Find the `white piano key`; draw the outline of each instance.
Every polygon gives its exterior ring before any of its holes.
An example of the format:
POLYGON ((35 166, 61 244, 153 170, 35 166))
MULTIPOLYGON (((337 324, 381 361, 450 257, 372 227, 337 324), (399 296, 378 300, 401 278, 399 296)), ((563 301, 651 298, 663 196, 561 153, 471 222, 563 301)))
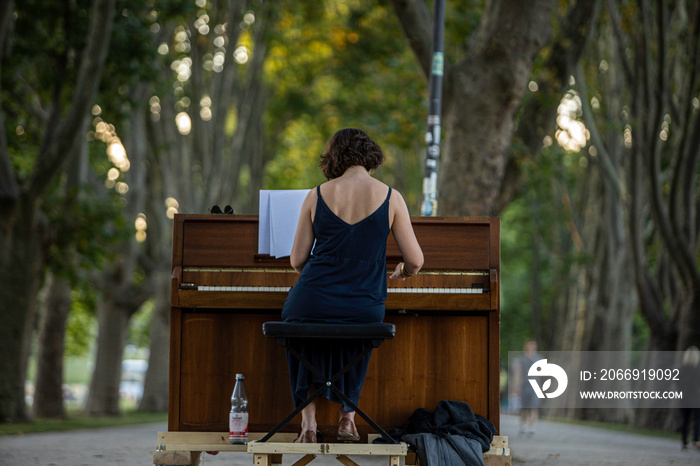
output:
MULTIPOLYGON (((387 290, 388 293, 400 294, 483 294, 487 292, 482 288, 474 288, 470 287, 464 288, 448 287, 444 288, 440 287, 433 288, 423 287, 389 287, 387 290)), ((245 292, 289 292, 292 287, 286 286, 278 286, 274 287, 266 286, 225 286, 199 285, 195 288, 199 291, 245 292)))

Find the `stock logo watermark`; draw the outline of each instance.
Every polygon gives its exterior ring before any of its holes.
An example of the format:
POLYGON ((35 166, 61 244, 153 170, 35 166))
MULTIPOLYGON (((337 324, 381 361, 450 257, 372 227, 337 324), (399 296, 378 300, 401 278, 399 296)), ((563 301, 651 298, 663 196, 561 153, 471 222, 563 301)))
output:
POLYGON ((528 352, 508 352, 508 409, 548 407, 559 408, 700 408, 700 358, 689 358, 687 352, 655 352, 610 352, 602 351, 580 352, 528 352))
POLYGON ((528 380, 537 397, 541 399, 546 398, 555 398, 561 395, 565 390, 568 384, 568 377, 565 371, 558 365, 547 362, 547 359, 541 359, 532 364, 528 371, 528 380), (541 388, 537 379, 531 377, 547 377, 541 388), (551 387, 553 378, 557 383, 556 389, 551 392, 547 392, 551 387))

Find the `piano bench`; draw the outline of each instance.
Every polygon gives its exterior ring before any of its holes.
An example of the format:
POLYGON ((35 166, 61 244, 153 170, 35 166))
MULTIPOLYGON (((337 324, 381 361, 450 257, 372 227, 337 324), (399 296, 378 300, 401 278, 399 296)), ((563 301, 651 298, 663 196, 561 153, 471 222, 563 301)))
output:
POLYGON ((395 440, 349 399, 333 384, 339 379, 353 366, 363 359, 374 348, 379 347, 384 340, 395 338, 395 325, 386 323, 346 324, 274 322, 265 322, 262 327, 264 336, 273 338, 312 373, 324 382, 315 392, 308 396, 306 400, 261 439, 260 442, 265 442, 287 424, 310 403, 328 388, 352 408, 389 443, 398 444, 395 440), (333 340, 364 341, 369 343, 362 352, 329 379, 322 374, 290 344, 294 340, 310 340, 308 339, 325 340, 333 340))

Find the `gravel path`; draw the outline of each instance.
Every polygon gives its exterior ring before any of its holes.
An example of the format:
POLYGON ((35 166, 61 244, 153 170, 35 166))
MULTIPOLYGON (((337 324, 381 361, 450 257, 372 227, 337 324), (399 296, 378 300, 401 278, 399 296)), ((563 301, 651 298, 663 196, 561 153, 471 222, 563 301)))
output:
MULTIPOLYGON (((514 465, 700 465, 700 450, 696 449, 681 451, 680 440, 669 439, 541 420, 538 424, 536 432, 532 437, 518 435, 518 418, 504 414, 501 423, 502 434, 508 436, 514 465)), ((0 466, 73 466, 152 465, 151 453, 157 438, 157 432, 168 429, 165 423, 52 433, 43 433, 0 437, 0 466)), ((245 453, 222 453, 216 456, 204 455, 202 465, 207 466, 217 465, 242 466, 252 466, 252 456, 245 453)), ((362 465, 387 465, 389 460, 379 457, 365 460, 361 457, 354 457, 362 465)), ((319 457, 311 465, 316 466, 341 464, 331 457, 319 457)), ((286 455, 284 465, 292 464, 299 456, 286 455)))

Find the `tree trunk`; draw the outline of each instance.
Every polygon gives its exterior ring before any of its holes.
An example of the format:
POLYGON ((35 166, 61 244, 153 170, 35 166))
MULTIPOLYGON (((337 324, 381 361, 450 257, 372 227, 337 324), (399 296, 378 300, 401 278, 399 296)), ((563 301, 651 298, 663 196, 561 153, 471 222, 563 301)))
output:
MULTIPOLYGON (((65 336, 67 322, 72 305, 72 285, 66 277, 53 275, 49 287, 48 295, 41 313, 39 332, 37 362, 36 393, 33 406, 33 412, 36 417, 53 418, 65 418, 63 402, 63 363, 65 336)), ((72 216, 73 208, 80 198, 78 190, 87 180, 88 150, 84 140, 76 155, 72 157, 64 185, 63 206, 67 216, 72 216)), ((69 245, 63 253, 66 262, 61 266, 67 266, 72 263, 72 267, 77 268, 75 247, 69 245)), ((89 118, 83 118, 81 132, 86 134, 89 124, 89 118)), ((53 231, 52 236, 64 235, 62 231, 53 231)))
POLYGON ((570 85, 570 79, 585 50, 598 16, 599 0, 575 1, 560 22, 560 31, 553 39, 545 56, 544 63, 532 78, 537 85, 537 90, 526 97, 518 121, 513 148, 509 157, 499 202, 500 209, 522 192, 524 179, 521 167, 524 162, 537 159, 542 149, 545 136, 552 136, 556 125, 557 109, 562 97, 567 91, 570 85))
POLYGON ((130 315, 111 300, 101 300, 98 306, 97 314, 98 318, 98 342, 94 368, 85 407, 85 413, 92 415, 110 415, 115 416, 120 414, 119 398, 119 387, 121 379, 123 350, 126 340, 130 315))
MULTIPOLYGON (((114 415, 119 414, 119 379, 114 379, 115 374, 111 371, 118 366, 117 377, 121 376, 121 360, 128 333, 129 320, 151 294, 151 279, 147 276, 145 280, 137 282, 133 278, 140 271, 140 264, 146 248, 133 235, 114 253, 117 257, 111 265, 104 268, 98 281, 103 296, 99 310, 100 316, 98 321, 100 329, 97 341, 97 354, 95 370, 92 378, 86 411, 90 414, 103 414, 114 415), (110 370, 101 370, 99 365, 106 365, 110 370), (110 330, 113 324, 115 330, 110 330)), ((147 163, 146 108, 148 86, 141 84, 135 87, 130 99, 136 103, 124 128, 123 143, 130 161, 130 168, 125 177, 130 188, 125 196, 126 202, 124 214, 128 222, 134 222, 141 213, 145 212, 147 202, 147 163)))
POLYGON ((69 282, 65 279, 54 276, 50 278, 48 293, 39 325, 39 348, 37 356, 37 372, 33 411, 34 417, 47 418, 65 418, 65 411, 63 401, 63 362, 66 325, 72 302, 71 294, 72 288, 69 282))
POLYGON ((155 276, 153 282, 156 291, 155 298, 155 311, 152 318, 150 329, 150 343, 149 364, 145 379, 143 397, 139 406, 139 411, 168 412, 169 375, 170 317, 170 274, 168 269, 154 272, 155 276))
MULTIPOLYGON (((0 422, 7 420, 24 420, 28 418, 24 397, 24 387, 36 296, 41 281, 46 251, 44 242, 47 238, 43 231, 38 203, 61 173, 70 158, 84 142, 85 136, 81 123, 94 103, 106 59, 114 14, 115 0, 95 0, 90 19, 90 29, 80 63, 75 90, 70 106, 63 115, 58 107, 51 108, 48 128, 44 128, 41 147, 30 174, 22 180, 19 197, 14 197, 14 186, 0 188, 0 284, 1 319, 0 334, 0 422)), ((4 186, 10 168, 4 133, 0 140, 0 170, 4 186)), ((3 17, 0 26, 0 34, 6 34, 6 5, 0 8, 3 17)), ((0 42, 4 44, 7 36, 1 36, 0 42)))
MULTIPOLYGON (((19 217, 10 232, 2 231, 3 241, 0 251, 2 258, 0 262, 0 307, 0 313, 3 317, 3 323, 0 327, 0 422, 25 421, 29 419, 25 401, 26 364, 28 357, 36 305, 36 296, 41 286, 43 265, 44 265, 43 231, 30 215, 19 217)), ((34 208, 27 211, 33 212, 34 208)))
MULTIPOLYGON (((478 28, 468 43, 465 58, 455 65, 446 67, 443 91, 443 112, 442 125, 445 136, 439 171, 438 188, 439 194, 438 215, 496 215, 498 208, 498 201, 515 127, 515 118, 530 77, 535 56, 550 39, 550 13, 554 3, 550 0, 495 0, 487 3, 478 28)), ((421 67, 428 76, 430 68, 430 16, 424 3, 393 0, 394 7, 421 67)))

